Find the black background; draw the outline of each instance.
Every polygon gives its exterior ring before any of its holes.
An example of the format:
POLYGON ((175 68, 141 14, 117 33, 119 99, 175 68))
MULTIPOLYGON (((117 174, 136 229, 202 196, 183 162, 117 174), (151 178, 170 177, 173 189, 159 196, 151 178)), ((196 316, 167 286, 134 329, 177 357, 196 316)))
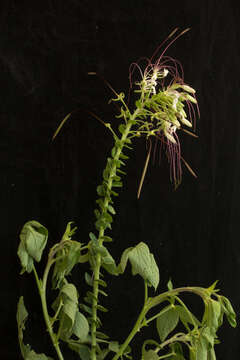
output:
MULTIPOLYGON (((106 156, 113 145, 111 134, 88 111, 93 112, 106 122, 118 123, 116 107, 107 103, 113 94, 99 78, 86 74, 93 71, 97 72, 110 82, 116 91, 128 91, 128 70, 130 63, 142 56, 150 57, 157 46, 175 27, 192 29, 168 49, 168 55, 176 58, 184 65, 185 81, 196 89, 201 115, 197 122, 198 140, 180 133, 184 157, 198 174, 198 179, 193 178, 185 167, 182 185, 175 192, 169 180, 169 171, 166 160, 149 168, 140 200, 135 197, 146 154, 145 139, 137 141, 127 166, 128 177, 116 205, 118 213, 113 226, 114 243, 110 244, 110 251, 118 260, 123 249, 143 240, 148 243, 159 264, 161 276, 160 291, 165 289, 170 276, 175 286, 191 285, 208 286, 217 279, 223 294, 230 298, 238 314, 240 301, 239 283, 240 267, 239 223, 240 207, 239 123, 240 115, 239 104, 240 6, 229 0, 163 2, 146 0, 112 1, 57 0, 47 1, 8 1, 0 2, 0 65, 1 177, 1 328, 1 358, 6 359, 20 359, 17 341, 15 314, 18 297, 23 294, 31 317, 26 338, 37 352, 46 352, 55 358, 41 318, 39 301, 32 275, 19 276, 20 268, 17 257, 18 235, 24 222, 33 219, 38 220, 48 228, 50 233, 49 244, 59 239, 68 221, 74 221, 78 227, 77 238, 82 242, 87 241, 89 232, 93 230, 96 187, 100 182, 106 156), (54 143, 51 138, 59 123, 69 111, 75 111, 54 143)), ((140 277, 130 278, 130 268, 122 278, 108 279, 111 297, 106 303, 110 311, 106 316, 105 330, 121 341, 130 329, 142 304, 142 283, 140 277)), ((217 346, 217 359, 233 359, 239 356, 239 329, 233 330, 225 323, 220 333, 222 343, 217 346)), ((75 269, 73 275, 81 297, 84 285, 81 274, 75 269)), ((78 356, 66 351, 66 357, 73 360, 78 356)), ((201 311, 201 305, 193 301, 196 312, 201 311)), ((152 335, 153 331, 147 329, 146 334, 152 335)), ((134 343, 139 346, 141 336, 134 343)))

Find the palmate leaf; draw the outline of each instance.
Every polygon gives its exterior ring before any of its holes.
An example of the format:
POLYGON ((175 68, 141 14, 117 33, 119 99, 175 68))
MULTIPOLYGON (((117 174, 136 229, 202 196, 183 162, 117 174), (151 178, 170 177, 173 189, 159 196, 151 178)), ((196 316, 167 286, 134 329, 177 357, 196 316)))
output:
POLYGON ((28 317, 28 313, 25 307, 23 297, 21 296, 18 303, 17 308, 17 316, 18 332, 18 336, 21 353, 24 360, 53 360, 52 358, 47 356, 44 354, 38 354, 33 350, 31 348, 29 344, 25 345, 23 341, 23 332, 25 329, 25 321, 26 323, 28 317))
POLYGON ((20 242, 17 253, 21 263, 22 267, 22 273, 26 271, 29 273, 32 271, 34 261, 40 262, 42 254, 47 242, 48 234, 48 230, 42 225, 38 222, 34 220, 26 222, 23 227, 20 234, 20 242))
POLYGON ((147 282, 149 286, 153 286, 156 289, 159 283, 159 270, 154 258, 153 254, 150 253, 148 246, 145 243, 141 242, 134 247, 129 248, 124 251, 121 258, 120 263, 118 266, 118 270, 120 273, 124 273, 128 260, 129 260, 132 266, 132 274, 134 275, 138 274, 147 282))

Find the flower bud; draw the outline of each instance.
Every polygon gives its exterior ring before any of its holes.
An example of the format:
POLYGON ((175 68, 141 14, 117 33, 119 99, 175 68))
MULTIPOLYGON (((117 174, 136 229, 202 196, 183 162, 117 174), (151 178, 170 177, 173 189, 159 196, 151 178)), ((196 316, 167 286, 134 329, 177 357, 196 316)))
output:
POLYGON ((195 94, 196 91, 191 87, 188 85, 182 85, 182 89, 188 92, 195 94))

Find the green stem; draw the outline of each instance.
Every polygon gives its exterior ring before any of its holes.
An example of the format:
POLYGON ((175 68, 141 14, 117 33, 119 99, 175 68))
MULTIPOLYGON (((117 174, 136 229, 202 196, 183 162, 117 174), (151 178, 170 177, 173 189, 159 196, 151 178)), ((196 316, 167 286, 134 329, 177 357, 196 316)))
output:
POLYGON ((178 288, 171 290, 170 290, 152 298, 149 298, 147 304, 146 303, 147 309, 148 311, 155 306, 156 306, 163 302, 168 298, 172 296, 176 296, 180 293, 184 292, 188 292, 193 293, 199 296, 204 300, 207 296, 206 291, 206 289, 199 287, 181 287, 183 288, 178 288))
POLYGON ((58 360, 64 360, 63 356, 60 349, 59 344, 57 340, 56 335, 54 334, 49 314, 48 313, 47 303, 46 298, 46 288, 49 271, 51 267, 54 262, 54 260, 50 259, 52 260, 48 260, 44 273, 42 283, 39 278, 36 270, 34 266, 33 265, 33 269, 37 285, 41 300, 43 314, 47 329, 49 333, 52 342, 58 356, 58 360))
MULTIPOLYGON (((123 355, 124 351, 135 335, 139 331, 141 327, 145 325, 153 319, 145 320, 145 317, 148 311, 155 306, 169 299, 169 297, 177 295, 182 292, 189 292, 194 293, 198 295, 203 298, 206 296, 205 289, 198 287, 183 287, 181 288, 174 289, 163 293, 155 297, 151 298, 146 298, 146 288, 145 291, 145 300, 143 308, 134 326, 129 335, 125 341, 121 346, 118 352, 113 358, 113 360, 117 360, 121 356, 123 355)), ((178 338, 179 334, 177 334, 160 345, 159 350, 166 346, 168 344, 176 340, 177 337, 180 342, 186 339, 185 333, 182 338, 178 338)), ((146 282, 145 285, 146 287, 146 282)))
MULTIPOLYGON (((97 321, 97 307, 98 303, 99 283, 101 263, 101 254, 96 254, 96 260, 93 271, 94 275, 93 284, 93 296, 94 294, 92 305, 92 314, 91 335, 92 339, 91 348, 91 359, 96 360, 96 347, 97 343, 96 339, 97 321)), ((116 174, 116 170, 117 168, 116 164, 120 157, 123 148, 130 131, 135 119, 139 112, 138 108, 131 117, 126 125, 124 132, 122 134, 120 141, 121 146, 118 147, 116 152, 113 158, 114 161, 110 171, 107 183, 107 188, 111 192, 113 179, 116 174)), ((100 227, 99 232, 98 239, 100 246, 103 242, 103 238, 105 230, 104 227, 100 227)), ((105 196, 103 204, 103 211, 108 209, 109 201, 109 197, 105 196)))
POLYGON ((122 356, 125 350, 136 334, 136 333, 140 331, 141 327, 145 325, 145 322, 144 322, 147 311, 146 306, 147 301, 148 297, 148 290, 147 283, 145 280, 145 296, 144 305, 131 331, 128 336, 124 342, 120 347, 119 350, 113 358, 113 360, 117 360, 118 358, 122 356))

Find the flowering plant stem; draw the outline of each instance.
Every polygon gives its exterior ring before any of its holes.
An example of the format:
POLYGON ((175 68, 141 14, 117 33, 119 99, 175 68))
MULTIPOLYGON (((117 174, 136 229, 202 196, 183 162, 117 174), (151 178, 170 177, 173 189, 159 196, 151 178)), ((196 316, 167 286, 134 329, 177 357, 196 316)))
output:
POLYGON ((46 326, 50 336, 53 345, 56 351, 59 360, 64 360, 62 353, 60 349, 58 340, 56 334, 54 334, 50 317, 48 311, 46 296, 47 281, 49 273, 51 267, 54 263, 55 261, 49 255, 48 261, 43 275, 43 279, 41 282, 40 280, 37 273, 35 266, 33 266, 33 270, 40 297, 41 301, 43 314, 46 326))
MULTIPOLYGON (((98 299, 99 283, 101 264, 101 255, 97 253, 96 258, 96 266, 94 267, 93 292, 92 313, 93 319, 91 327, 91 334, 92 338, 91 349, 91 359, 96 360, 96 344, 97 346, 96 337, 97 311, 98 299)), ((121 138, 119 142, 119 146, 113 158, 113 165, 111 168, 107 182, 107 187, 110 193, 112 189, 113 178, 115 177, 117 168, 116 165, 120 158, 121 153, 124 145, 137 116, 139 112, 138 108, 130 117, 122 134, 121 138)), ((104 227, 100 225, 99 231, 98 240, 100 247, 102 244, 105 231, 104 227)), ((103 212, 107 212, 108 207, 109 203, 109 197, 106 195, 103 202, 103 212)))

